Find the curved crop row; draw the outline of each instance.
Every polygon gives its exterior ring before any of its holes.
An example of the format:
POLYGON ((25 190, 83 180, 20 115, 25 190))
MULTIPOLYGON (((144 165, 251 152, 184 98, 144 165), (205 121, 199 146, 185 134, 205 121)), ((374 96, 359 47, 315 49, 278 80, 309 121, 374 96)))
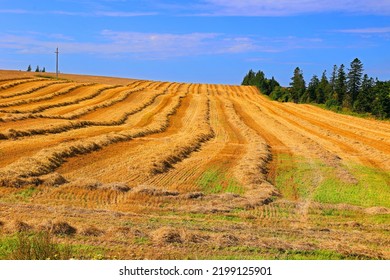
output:
POLYGON ((32 79, 32 77, 17 77, 15 78, 10 78, 0 79, 0 83, 11 82, 9 81, 23 80, 32 79))
MULTIPOLYGON (((168 88, 163 91, 155 94, 150 98, 146 99, 144 102, 136 103, 132 106, 130 106, 127 112, 123 112, 121 117, 117 120, 105 121, 84 121, 70 122, 56 126, 52 126, 43 128, 33 128, 21 130, 19 129, 12 129, 6 132, 0 133, 0 139, 16 139, 22 137, 47 134, 54 134, 66 132, 72 130, 79 129, 91 126, 118 126, 123 124, 127 121, 129 117, 143 110, 155 102, 157 97, 167 94, 168 88)), ((126 94, 133 92, 139 91, 141 89, 135 89, 127 91, 126 90, 126 94)))
POLYGON ((101 149, 114 143, 128 141, 135 138, 162 132, 169 126, 169 117, 174 114, 180 105, 180 101, 186 93, 180 95, 173 99, 173 102, 161 112, 155 116, 155 121, 146 127, 131 129, 117 133, 110 133, 81 140, 71 141, 66 143, 62 143, 54 147, 45 149, 30 157, 20 159, 10 164, 6 167, 0 170, 0 185, 5 186, 18 187, 33 183, 38 184, 42 181, 37 177, 52 172, 64 163, 65 159, 79 155, 86 154, 101 149))
POLYGON ((11 88, 17 86, 21 84, 37 81, 42 81, 47 79, 38 78, 40 79, 26 78, 13 78, 15 79, 11 79, 1 80, 4 81, 15 81, 16 79, 16 82, 12 82, 5 84, 1 86, 0 87, 0 91, 3 90, 11 88))
POLYGON ((256 132, 246 125, 238 115, 233 103, 229 101, 225 103, 227 113, 232 124, 238 128, 248 142, 246 152, 234 168, 233 173, 237 179, 239 179, 243 184, 248 189, 245 194, 252 202, 252 206, 263 203, 272 196, 278 194, 275 188, 271 183, 267 181, 267 176, 268 170, 267 165, 272 159, 272 155, 269 146, 263 138, 259 136, 256 132))
POLYGON ((197 113, 190 122, 186 122, 186 126, 181 130, 180 134, 175 136, 175 140, 169 146, 171 150, 170 153, 164 156, 156 156, 159 160, 153 164, 154 166, 150 171, 153 175, 165 172, 171 168, 177 163, 188 157, 191 153, 198 150, 202 145, 204 143, 214 137, 214 132, 211 128, 210 123, 210 104, 207 96, 200 95, 201 98, 205 98, 205 102, 199 102, 197 113))
POLYGON ((96 90, 91 94, 78 98, 70 97, 70 101, 66 101, 62 102, 43 105, 37 106, 36 107, 32 109, 22 110, 0 110, 2 112, 17 114, 34 114, 39 113, 51 108, 61 107, 79 103, 86 100, 92 99, 101 94, 104 90, 115 88, 120 86, 113 85, 115 86, 107 86, 101 87, 104 85, 99 85, 100 88, 96 90))
POLYGON ((15 106, 37 102, 48 100, 49 100, 55 97, 66 94, 70 92, 83 86, 89 85, 91 84, 77 84, 63 90, 58 91, 42 96, 33 98, 23 99, 11 102, 5 103, 0 104, 0 108, 4 108, 8 107, 15 106))
POLYGON ((108 178, 115 177, 117 181, 123 182, 129 180, 133 182, 138 179, 145 178, 149 175, 154 163, 159 158, 156 155, 163 151, 169 152, 170 147, 168 139, 172 135, 176 136, 177 126, 177 121, 182 118, 184 106, 182 106, 183 102, 186 103, 189 97, 185 91, 179 91, 179 92, 159 97, 154 104, 145 111, 138 113, 131 118, 131 122, 128 123, 121 129, 131 127, 133 131, 147 128, 156 130, 147 137, 144 137, 114 144, 98 152, 72 159, 56 171, 69 178, 76 179, 83 177, 92 178, 105 181, 104 177, 108 175, 108 178), (167 115, 163 112, 169 112, 174 105, 178 109, 167 115), (87 163, 93 161, 93 166, 87 163))
MULTIPOLYGON (((151 123, 149 122, 145 123, 141 121, 146 114, 142 111, 140 111, 129 118, 123 125, 115 126, 88 126, 75 130, 68 131, 48 136, 44 135, 36 135, 27 141, 1 141, 2 155, 0 159, 0 166, 5 167, 9 164, 23 157, 31 157, 40 150, 56 146, 60 143, 67 143, 92 137, 116 132, 117 133, 128 130, 132 128, 143 127, 137 124, 143 123, 143 126, 151 123)), ((150 107, 147 112, 154 111, 152 118, 164 109, 160 105, 161 101, 166 100, 168 96, 167 97, 163 96, 163 98, 158 98, 150 107)), ((50 120, 50 122, 46 123, 47 127, 41 127, 44 128, 50 128, 51 123, 56 126, 60 126, 70 124, 71 126, 73 122, 67 122, 63 120, 50 120)), ((30 127, 32 130, 39 123, 32 119, 19 122, 21 127, 30 127)), ((130 103, 126 109, 128 111, 135 109, 147 99, 136 99, 130 103)), ((42 122, 46 121, 44 118, 42 122)))
MULTIPOLYGON (((203 95, 198 95, 194 96, 192 93, 187 95, 185 99, 181 98, 181 104, 174 116, 169 119, 169 126, 164 132, 145 138, 135 139, 127 143, 119 143, 93 154, 82 157, 66 164, 67 168, 61 168, 57 171, 61 173, 68 179, 73 178, 77 181, 71 182, 71 186, 84 186, 87 182, 91 182, 91 178, 105 181, 103 178, 105 174, 115 177, 117 181, 125 183, 131 186, 145 183, 149 178, 157 176, 171 169, 173 166, 187 158, 194 152, 200 149, 203 144, 213 136, 213 132, 208 124, 209 112, 209 102, 207 96, 203 95), (98 160, 93 166, 86 166, 85 163, 90 161, 94 158, 98 160), (110 166, 109 171, 104 167, 108 165, 110 166), (116 153, 117 150, 122 150, 122 153, 116 153), (85 176, 85 179, 78 179, 85 176), (77 167, 80 166, 81 170, 77 167)), ((86 194, 85 201, 92 201, 101 190, 92 193, 86 194)), ((115 198, 115 203, 119 203, 118 197, 120 197, 120 202, 126 204, 126 199, 120 195, 113 193, 113 198, 115 198)), ((153 123, 159 119, 153 119, 153 123)), ((111 200, 105 202, 109 204, 111 200)), ((104 200, 100 199, 102 204, 104 200)), ((171 104, 173 100, 171 97, 171 104)))
POLYGON ((104 101, 102 103, 96 104, 92 106, 80 108, 72 112, 61 115, 49 114, 37 114, 38 117, 44 118, 61 119, 74 120, 79 118, 89 113, 99 109, 104 109, 126 100, 129 96, 137 92, 139 92, 145 90, 145 87, 142 86, 138 87, 138 86, 122 92, 121 92, 119 96, 110 100, 104 101))
MULTIPOLYGON (((341 158, 325 145, 322 138, 318 141, 313 134, 308 134, 306 130, 302 129, 298 122, 291 122, 285 119, 286 116, 275 112, 270 101, 265 101, 258 94, 254 93, 249 99, 239 101, 239 103, 248 109, 244 112, 250 114, 249 119, 256 120, 256 123, 250 122, 255 130, 270 143, 272 150, 276 153, 275 161, 279 153, 286 154, 296 154, 306 157, 320 159, 330 167, 335 168, 336 172, 342 181, 347 182, 356 182, 356 179, 344 166, 341 158)), ((290 162, 294 165, 296 163, 290 162)))
MULTIPOLYGON (((270 113, 289 125, 292 129, 311 139, 333 154, 337 154, 347 158, 358 158, 360 162, 366 165, 377 167, 386 168, 389 160, 387 155, 389 151, 390 147, 389 145, 382 141, 368 140, 363 136, 357 135, 344 130, 325 123, 322 123, 314 119, 307 117, 300 113, 284 107, 279 104, 268 104, 269 102, 262 102, 262 106, 266 108, 270 113)), ((264 97, 259 96, 260 101, 264 99, 264 97)))
POLYGON ((1 99, 5 99, 12 98, 18 96, 22 96, 30 94, 36 91, 44 88, 54 84, 65 83, 64 81, 52 81, 45 79, 40 80, 38 79, 39 80, 34 80, 34 82, 38 81, 42 82, 45 81, 46 83, 42 85, 35 87, 31 87, 28 89, 23 91, 12 93, 7 94, 5 95, 1 95, 0 97, 1 99))

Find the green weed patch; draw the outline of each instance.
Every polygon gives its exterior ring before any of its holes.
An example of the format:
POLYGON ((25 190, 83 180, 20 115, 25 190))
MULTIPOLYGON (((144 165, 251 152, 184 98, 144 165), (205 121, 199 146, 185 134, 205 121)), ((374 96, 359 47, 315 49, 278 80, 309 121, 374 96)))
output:
POLYGON ((356 206, 369 207, 377 206, 390 207, 390 192, 389 183, 390 174, 376 169, 360 165, 352 165, 351 167, 347 167, 352 175, 358 180, 357 184, 343 182, 330 170, 326 170, 326 177, 315 191, 314 198, 315 201, 326 203, 332 203, 336 204, 341 203, 351 204, 356 206))
POLYGON ((197 184, 204 192, 208 194, 213 193, 213 194, 220 193, 227 193, 244 194, 244 188, 239 184, 235 178, 229 176, 223 171, 217 168, 213 169, 210 169, 203 173, 199 179, 197 180, 197 184))
POLYGON ((345 169, 349 172, 357 179, 358 183, 349 183, 344 181, 337 176, 337 172, 335 168, 325 164, 318 160, 314 160, 308 161, 303 158, 284 154, 280 154, 278 159, 275 183, 277 188, 280 190, 284 198, 291 200, 297 200, 307 198, 310 193, 312 200, 317 202, 337 204, 342 203, 365 207, 381 206, 390 208, 390 173, 377 169, 355 164, 341 167, 345 169))

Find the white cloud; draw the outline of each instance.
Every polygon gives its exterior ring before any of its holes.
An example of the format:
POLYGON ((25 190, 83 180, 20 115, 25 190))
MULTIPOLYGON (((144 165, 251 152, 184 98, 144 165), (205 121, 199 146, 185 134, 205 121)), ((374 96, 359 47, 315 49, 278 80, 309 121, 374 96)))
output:
POLYGON ((364 0, 260 0, 208 0, 178 1, 156 0, 127 2, 127 7, 123 3, 127 1, 117 0, 102 0, 100 1, 87 1, 81 3, 88 4, 90 9, 85 11, 84 5, 81 11, 76 9, 80 5, 80 1, 75 1, 73 6, 76 11, 60 10, 55 10, 41 11, 18 9, 4 9, 0 10, 0 14, 54 14, 67 16, 122 17, 151 16, 159 14, 170 15, 207 16, 287 16, 307 14, 329 13, 333 12, 351 14, 378 15, 390 15, 390 0, 378 0, 374 1, 364 0))
POLYGON ((20 9, 0 9, 0 14, 25 14, 30 13, 26 10, 20 9))
POLYGON ((347 29, 335 30, 338 32, 344 33, 363 34, 381 34, 390 33, 390 27, 372 27, 370 28, 363 28, 351 29, 347 29))
POLYGON ((325 1, 313 0, 248 0, 244 1, 240 0, 231 0, 227 1, 223 0, 206 0, 201 1, 204 5, 203 15, 218 16, 283 16, 318 13, 335 12, 366 14, 389 15, 390 13, 390 1, 386 0, 369 1, 365 0, 329 0, 325 1))
POLYGON ((163 33, 152 33, 130 32, 103 30, 97 42, 75 42, 72 38, 62 34, 47 34, 30 32, 26 35, 0 34, 0 49, 12 49, 18 53, 40 54, 51 53, 58 45, 63 53, 105 55, 143 59, 165 59, 175 57, 187 57, 203 55, 238 54, 243 53, 266 53, 287 51, 291 49, 312 48, 319 48, 323 47, 323 43, 321 39, 317 38, 307 38, 287 37, 275 38, 251 36, 239 36, 217 33, 187 33, 183 34, 163 33))
POLYGON ((67 16, 90 17, 129 17, 150 16, 157 15, 157 12, 135 12, 113 11, 109 11, 99 10, 87 12, 70 11, 60 10, 49 10, 45 11, 41 10, 41 11, 37 10, 31 11, 33 10, 13 9, 6 9, 0 10, 0 14, 19 14, 42 15, 58 15, 67 16))
POLYGON ((307 14, 329 13, 333 12, 351 14, 378 15, 390 15, 390 0, 377 0, 373 1, 365 0, 261 0, 205 0, 181 1, 156 0, 127 2, 127 6, 123 5, 127 1, 117 0, 101 0, 99 1, 74 1, 74 11, 62 10, 55 10, 41 11, 18 9, 4 9, 0 10, 0 14, 54 14, 68 16, 120 17, 151 16, 159 14, 169 15, 208 16, 287 16, 307 14), (85 11, 85 4, 89 8, 85 11), (81 11, 76 9, 82 7, 81 11))
POLYGON ((92 14, 96 16, 109 17, 130 17, 147 16, 151 16, 159 14, 156 12, 130 12, 112 11, 97 11, 92 14))

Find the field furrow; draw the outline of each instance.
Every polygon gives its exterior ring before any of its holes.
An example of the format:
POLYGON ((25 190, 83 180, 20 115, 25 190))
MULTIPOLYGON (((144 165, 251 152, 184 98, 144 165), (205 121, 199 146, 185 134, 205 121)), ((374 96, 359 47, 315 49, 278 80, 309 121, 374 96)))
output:
POLYGON ((365 146, 353 139, 347 136, 348 133, 343 133, 340 135, 329 126, 319 126, 319 123, 306 117, 296 117, 296 112, 285 108, 279 104, 272 102, 261 96, 256 96, 251 99, 257 99, 257 103, 260 108, 266 110, 280 121, 289 125, 293 131, 297 131, 306 137, 313 140, 321 145, 326 149, 332 153, 352 160, 358 159, 361 163, 386 168, 388 160, 388 157, 381 150, 388 148, 378 147, 374 144, 376 146, 365 146))
MULTIPOLYGON (((180 103, 180 101, 186 93, 174 97, 166 108, 154 116, 154 122, 146 127, 133 129, 129 128, 124 129, 119 132, 115 132, 108 130, 103 134, 96 136, 91 136, 84 132, 84 138, 81 140, 76 140, 73 138, 64 139, 63 143, 56 142, 56 146, 50 145, 44 149, 40 147, 38 153, 30 153, 31 156, 20 158, 0 170, 1 184, 6 185, 14 184, 19 181, 19 185, 32 180, 37 183, 40 180, 35 177, 52 172, 64 163, 65 159, 77 156, 78 155, 87 154, 118 142, 128 141, 135 138, 165 131, 169 124, 169 116, 175 112, 180 103), (21 178, 29 178, 25 180, 21 178)), ((33 146, 31 150, 38 151, 37 147, 33 146)))
POLYGON ((61 83, 57 84, 54 84, 36 91, 28 96, 30 97, 27 98, 23 96, 17 96, 13 98, 8 99, 3 102, 0 102, 0 108, 5 108, 25 104, 31 103, 38 102, 51 99, 56 96, 60 95, 65 94, 70 91, 79 87, 83 86, 83 84, 67 83, 61 83))
POLYGON ((15 97, 19 97, 24 96, 24 97, 29 96, 37 91, 45 88, 51 85, 61 83, 65 83, 62 81, 55 81, 44 79, 38 79, 28 83, 23 83, 18 85, 14 87, 8 88, 0 92, 0 99, 6 100, 11 99, 15 97))
POLYGON ((390 151, 390 133, 384 135, 382 134, 385 138, 381 137, 381 133, 375 133, 374 138, 369 137, 369 132, 367 131, 360 133, 361 128, 351 130, 349 125, 335 125, 327 120, 320 119, 316 116, 312 114, 309 118, 306 113, 295 109, 293 110, 286 106, 283 109, 290 114, 294 113, 296 117, 306 121, 320 128, 325 131, 329 131, 343 137, 348 138, 353 140, 355 144, 358 142, 360 142, 366 146, 372 147, 384 153, 388 154, 390 151))
MULTIPOLYGON (((0 126, 0 138, 5 139, 14 139, 22 137, 46 134, 63 133, 71 130, 80 129, 93 126, 119 126, 124 124, 130 116, 141 111, 154 102, 158 96, 165 94, 166 91, 160 92, 142 91, 137 88, 130 91, 126 91, 126 94, 134 92, 139 93, 139 95, 131 95, 132 99, 127 99, 127 102, 132 102, 125 106, 122 106, 124 110, 110 110, 117 115, 113 116, 111 121, 94 121, 80 120, 70 121, 65 118, 43 118, 40 116, 33 115, 32 118, 40 118, 40 122, 37 122, 32 119, 27 118, 17 121, 6 123, 0 126), (10 129, 10 127, 28 127, 28 129, 10 129)), ((108 112, 100 111, 98 116, 106 116, 108 112)), ((118 89, 114 87, 113 92, 117 93, 118 89)), ((109 107, 110 106, 103 106, 102 109, 109 107)), ((99 129, 97 129, 95 134, 98 134, 99 129)), ((115 130, 121 130, 119 128, 115 130)))
POLYGON ((37 78, 39 79, 35 78, 36 79, 29 77, 31 78, 17 78, 3 79, 1 83, 0 90, 1 91, 3 91, 10 88, 26 83, 29 83, 35 81, 40 81, 44 79, 37 78))
MULTIPOLYGON (((346 130, 354 133, 371 139, 383 141, 389 143, 390 128, 390 124, 386 122, 378 123, 374 120, 366 119, 362 119, 354 120, 353 117, 345 115, 341 115, 330 111, 328 114, 323 114, 320 109, 314 106, 305 104, 301 104, 293 109, 297 110, 299 113, 303 113, 312 118, 332 125, 337 127, 341 127, 346 130)), ((285 104, 292 109, 292 104, 285 104)))
MULTIPOLYGON (((184 192, 202 191, 221 195, 213 198, 211 204, 221 204, 220 200, 224 199, 223 193, 231 192, 239 195, 237 199, 246 207, 252 207, 257 204, 262 204, 275 190, 265 179, 265 171, 264 167, 269 156, 269 152, 264 140, 243 123, 238 116, 232 103, 219 95, 224 88, 216 87, 210 87, 202 94, 210 93, 210 125, 215 133, 215 137, 203 145, 201 150, 196 152, 167 172, 150 179, 147 184, 163 188, 170 185, 169 189, 184 192)), ((201 207, 196 211, 204 211, 208 208, 215 210, 215 206, 201 207)))
MULTIPOLYGON (((81 194, 84 198, 84 200, 91 204, 96 203, 95 196, 99 196, 101 205, 106 205, 114 202, 124 201, 123 193, 112 190, 111 186, 118 184, 134 186, 135 182, 138 178, 145 178, 152 175, 157 158, 147 154, 155 150, 156 143, 152 144, 150 150, 144 146, 151 142, 154 135, 165 135, 173 133, 173 131, 180 128, 176 126, 171 126, 173 119, 180 118, 188 106, 180 106, 182 100, 186 100, 187 91, 172 95, 169 103, 165 104, 164 109, 157 105, 153 110, 157 110, 153 118, 153 122, 148 123, 144 128, 134 125, 133 131, 145 130, 144 135, 149 137, 123 139, 124 141, 117 142, 95 152, 70 159, 56 171, 72 182, 60 188, 72 190, 70 193, 78 193, 78 202, 81 194), (106 200, 102 200, 99 194, 103 188, 103 192, 110 192, 112 200, 106 200), (100 186, 95 192, 90 192, 91 186, 100 186), (109 179, 114 175, 116 179, 114 182, 109 179), (140 157, 145 163, 140 165, 140 157), (107 164, 111 167, 106 169, 107 164), (148 166, 149 159, 151 161, 148 166), (140 147, 143 149, 136 149, 140 147)), ((40 200, 59 200, 67 199, 62 195, 64 191, 53 190, 38 199, 40 200)), ((160 146, 158 152, 162 154, 162 150, 160 146)), ((142 117, 138 121, 143 122, 142 117)))
MULTIPOLYGON (((138 87, 123 91, 118 94, 118 97, 112 98, 108 100, 104 100, 101 102, 98 101, 97 103, 90 106, 79 106, 79 104, 73 104, 72 106, 63 108, 59 108, 60 111, 67 110, 68 112, 64 114, 60 114, 56 108, 53 108, 49 114, 39 114, 40 117, 45 118, 60 119, 64 119, 73 120, 78 119, 89 114, 93 114, 95 111, 103 109, 104 110, 121 102, 126 101, 131 103, 131 100, 136 99, 134 95, 145 90, 145 87, 142 86, 138 87)), ((92 104, 95 100, 92 100, 92 104)))
MULTIPOLYGON (((109 106, 95 107, 95 110, 92 110, 87 113, 82 115, 77 119, 83 120, 99 122, 107 122, 107 119, 117 121, 118 123, 122 121, 120 120, 127 117, 120 112, 126 112, 133 99, 135 102, 142 102, 142 104, 150 104, 159 96, 168 93, 168 88, 173 85, 166 85, 166 86, 159 90, 150 89, 149 86, 143 89, 135 89, 130 91, 132 92, 125 93, 126 98, 123 99, 118 97, 117 102, 112 102, 109 106)), ((88 108, 84 109, 88 111, 88 108)))
POLYGON ((86 85, 69 91, 64 94, 58 95, 53 97, 48 100, 42 100, 32 104, 25 104, 14 106, 7 108, 6 112, 10 113, 25 114, 34 114, 43 112, 48 109, 57 107, 61 107, 70 105, 74 104, 78 104, 83 101, 92 99, 99 95, 105 90, 117 87, 118 86, 96 85, 86 85))
POLYGON ((78 140, 88 139, 90 137, 109 134, 114 132, 119 133, 135 127, 140 120, 144 118, 143 110, 149 106, 152 111, 159 112, 154 107, 161 108, 160 104, 163 100, 171 98, 168 96, 159 99, 155 96, 149 100, 137 99, 130 103, 127 107, 128 112, 121 112, 125 115, 119 122, 115 120, 111 122, 107 122, 100 125, 88 122, 79 122, 59 120, 43 119, 42 122, 49 121, 48 127, 40 130, 13 130, 9 132, 11 139, 28 136, 35 136, 26 143, 25 141, 3 141, 0 150, 3 156, 0 162, 0 166, 4 166, 15 161, 19 158, 30 156, 42 149, 55 146, 61 143, 66 143, 78 140), (59 135, 46 136, 47 133, 59 135), (55 122, 60 123, 53 127, 51 127, 55 122), (43 134, 42 137, 38 135, 43 134))
MULTIPOLYGON (((135 88, 127 86, 122 86, 118 87, 109 88, 103 91, 98 95, 90 99, 85 99, 78 103, 59 107, 55 107, 45 110, 44 116, 49 117, 53 117, 57 116, 65 119, 67 115, 68 116, 78 110, 94 110, 98 104, 109 101, 115 98, 119 95, 126 91, 130 90, 134 90, 135 88)), ((72 117, 68 118, 72 120, 72 117)))
POLYGON ((11 82, 18 82, 30 80, 32 78, 26 77, 27 78, 23 78, 19 77, 21 78, 4 78, 0 79, 0 90, 2 87, 2 85, 7 84, 9 84, 11 82))
MULTIPOLYGON (((102 172, 102 170, 98 173, 94 173, 94 178, 99 179, 106 183, 113 174, 121 181, 137 184, 141 180, 153 175, 153 173, 161 171, 165 166, 164 162, 175 150, 170 139, 173 134, 178 143, 181 143, 180 139, 185 135, 184 131, 178 134, 179 126, 175 124, 177 119, 181 119, 187 108, 187 99, 192 99, 191 97, 187 97, 181 100, 187 94, 187 92, 181 92, 178 96, 162 99, 159 105, 153 108, 150 108, 146 114, 142 114, 133 126, 137 128, 152 126, 161 113, 168 108, 172 108, 176 103, 175 99, 181 101, 180 106, 175 114, 169 120, 169 127, 157 134, 123 143, 118 143, 96 153, 73 160, 79 162, 66 165, 58 171, 63 172, 64 169, 69 168, 75 170, 72 177, 76 177, 79 171, 73 166, 83 166, 83 162, 89 162, 91 157, 94 157, 97 166, 106 166, 107 164, 111 166, 110 170, 102 172), (168 156, 163 157, 164 153, 168 156)), ((93 171, 88 167, 84 167, 89 169, 88 174, 93 171)), ((101 168, 94 168, 97 170, 101 168)))

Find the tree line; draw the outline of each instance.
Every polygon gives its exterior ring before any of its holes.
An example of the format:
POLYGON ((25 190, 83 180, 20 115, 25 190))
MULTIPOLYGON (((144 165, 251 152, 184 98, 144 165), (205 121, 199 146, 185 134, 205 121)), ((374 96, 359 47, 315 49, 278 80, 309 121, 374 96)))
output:
MULTIPOLYGON (((46 72, 45 68, 44 66, 41 70, 39 67, 40 66, 37 66, 35 72, 46 72)), ((29 72, 33 71, 32 70, 32 69, 31 65, 29 65, 26 71, 29 72)))
POLYGON ((302 71, 299 67, 295 68, 291 80, 290 87, 283 87, 273 78, 267 79, 261 70, 256 73, 251 69, 243 79, 242 85, 252 85, 257 86, 262 93, 271 97, 272 99, 284 102, 307 103, 325 104, 326 107, 335 110, 340 111, 344 109, 359 113, 369 113, 381 119, 390 118, 390 81, 381 81, 372 78, 365 74, 363 64, 357 57, 350 64, 350 69, 346 70, 342 63, 340 66, 334 65, 330 77, 327 76, 326 69, 320 77, 314 74, 307 86, 302 71))

